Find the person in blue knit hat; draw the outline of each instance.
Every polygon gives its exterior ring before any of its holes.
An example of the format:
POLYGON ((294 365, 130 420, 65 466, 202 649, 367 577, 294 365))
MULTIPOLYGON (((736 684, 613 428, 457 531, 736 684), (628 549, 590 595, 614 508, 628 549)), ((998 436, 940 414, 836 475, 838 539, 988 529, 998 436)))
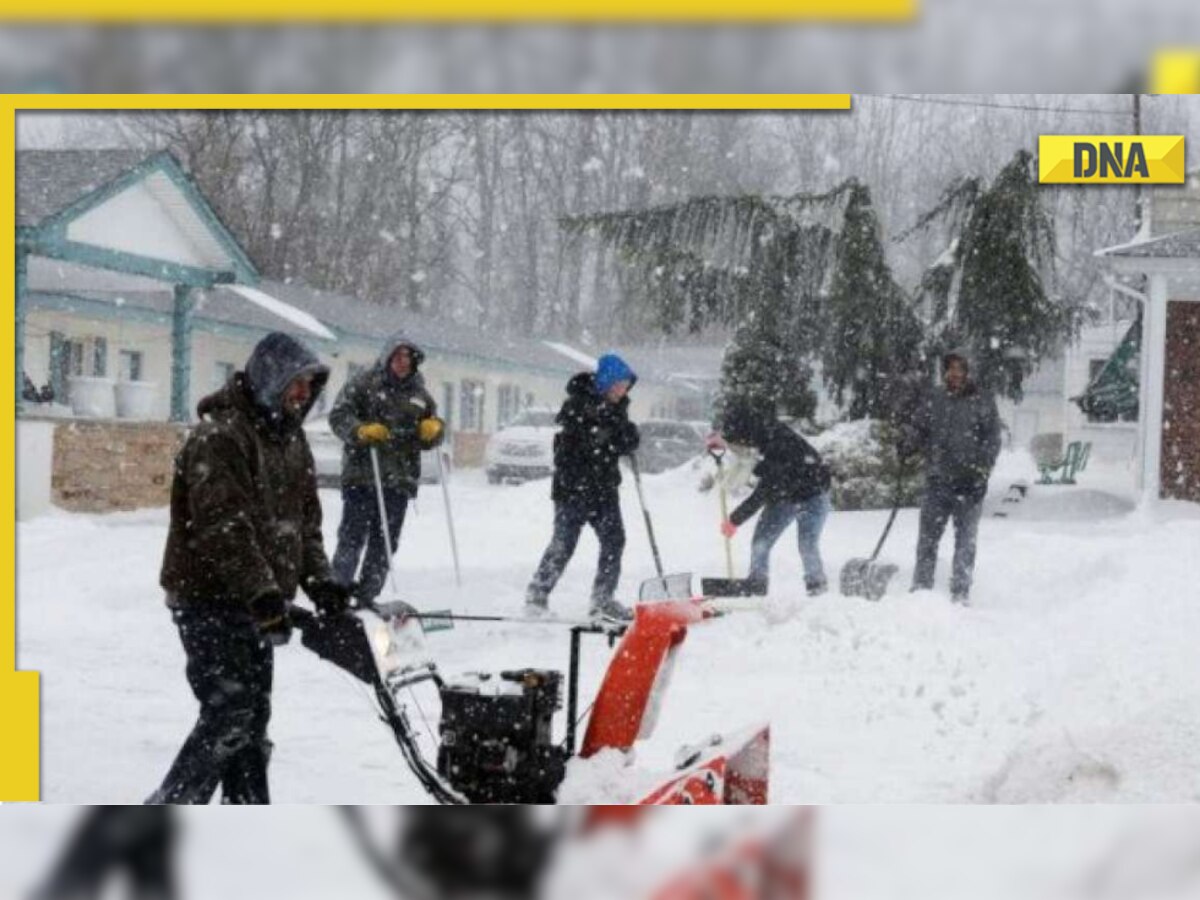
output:
POLYGON ((638 377, 624 360, 615 354, 606 354, 598 360, 595 372, 582 372, 572 377, 567 386, 567 398, 555 419, 561 428, 554 441, 554 473, 551 492, 555 510, 553 536, 527 589, 525 613, 535 617, 547 614, 549 596, 574 552, 584 525, 592 527, 600 543, 599 562, 592 590, 590 611, 593 618, 624 622, 632 617, 628 609, 613 598, 619 579, 625 536, 617 489, 620 483, 619 458, 637 450, 640 432, 628 417, 629 393, 638 377))

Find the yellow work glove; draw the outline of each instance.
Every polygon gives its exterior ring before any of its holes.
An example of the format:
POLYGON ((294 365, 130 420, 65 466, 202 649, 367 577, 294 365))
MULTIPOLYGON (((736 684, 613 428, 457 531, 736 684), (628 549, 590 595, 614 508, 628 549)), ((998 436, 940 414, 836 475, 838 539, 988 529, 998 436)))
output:
POLYGON ((445 424, 438 416, 423 418, 418 424, 418 437, 422 445, 430 449, 440 444, 444 438, 445 424))
POLYGON ((390 439, 391 433, 387 426, 381 423, 373 422, 360 425, 356 430, 356 436, 361 443, 370 444, 384 443, 390 439))

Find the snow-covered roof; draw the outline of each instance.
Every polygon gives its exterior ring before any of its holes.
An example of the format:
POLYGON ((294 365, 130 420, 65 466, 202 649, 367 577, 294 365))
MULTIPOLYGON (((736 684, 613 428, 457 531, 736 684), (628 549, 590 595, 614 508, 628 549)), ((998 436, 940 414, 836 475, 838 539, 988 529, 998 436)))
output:
POLYGON ((328 340, 336 340, 337 336, 312 315, 289 304, 257 288, 245 285, 229 284, 225 289, 235 293, 268 312, 317 337, 328 340))
POLYGON ((1095 255, 1102 258, 1195 260, 1200 264, 1200 228, 1170 234, 1155 236, 1140 236, 1127 243, 1097 250, 1095 255))

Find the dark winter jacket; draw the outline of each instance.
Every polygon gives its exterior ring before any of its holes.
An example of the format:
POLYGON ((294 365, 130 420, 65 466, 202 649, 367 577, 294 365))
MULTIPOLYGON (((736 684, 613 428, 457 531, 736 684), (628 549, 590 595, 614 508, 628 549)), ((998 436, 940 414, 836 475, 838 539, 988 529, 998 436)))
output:
POLYGON ((984 393, 972 382, 968 382, 960 393, 954 395, 942 387, 933 390, 925 402, 919 406, 905 435, 909 450, 922 451, 926 457, 926 483, 981 498, 986 492, 987 482, 1001 447, 1000 419, 994 397, 984 393))
POLYGON ((283 390, 295 377, 308 372, 314 376, 310 408, 328 378, 328 371, 310 352, 286 335, 271 335, 259 344, 243 372, 235 373, 224 387, 198 404, 200 420, 176 457, 171 492, 169 530, 160 579, 171 607, 212 606, 248 611, 249 603, 264 594, 278 592, 286 601, 294 597, 298 587, 329 580, 329 567, 320 531, 322 518, 311 453, 302 427, 303 415, 286 414, 280 401, 283 390))
POLYGON ((416 496, 420 475, 420 453, 423 448, 417 434, 420 420, 437 415, 436 405, 418 369, 425 355, 415 344, 399 333, 386 343, 375 365, 349 380, 338 395, 329 416, 330 427, 343 442, 342 485, 374 485, 374 478, 370 452, 371 445, 377 448, 381 477, 385 487, 404 489, 410 496, 416 496), (391 432, 390 441, 376 445, 364 444, 357 436, 358 426, 372 422, 383 423, 391 432), (412 373, 399 380, 390 369, 390 358, 399 347, 409 347, 413 362, 412 373))
MULTIPOLYGON (((567 386, 568 397, 562 406, 555 421, 562 426, 554 441, 555 469, 551 495, 555 502, 583 502, 594 505, 605 502, 614 495, 620 483, 619 457, 634 452, 639 445, 640 437, 637 427, 628 418, 628 396, 615 404, 610 403, 597 391, 595 375, 585 372, 573 376, 567 386)), ((636 375, 627 370, 629 381, 636 381, 636 375)))
POLYGON ((753 470, 758 479, 755 489, 730 515, 730 522, 740 526, 767 504, 805 501, 829 489, 831 482, 830 471, 818 452, 800 435, 771 416, 769 421, 727 421, 722 430, 727 440, 755 447, 762 457, 753 470))

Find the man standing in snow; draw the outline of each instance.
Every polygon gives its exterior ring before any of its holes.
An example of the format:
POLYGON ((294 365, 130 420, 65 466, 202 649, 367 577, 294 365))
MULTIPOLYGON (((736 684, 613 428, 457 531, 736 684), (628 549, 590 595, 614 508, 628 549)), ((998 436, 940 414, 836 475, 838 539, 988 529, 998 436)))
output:
POLYGON ((396 550, 409 500, 417 495, 423 450, 439 447, 444 437, 444 422, 436 416, 436 406, 419 371, 425 353, 401 333, 388 339, 375 365, 346 382, 329 415, 331 429, 343 441, 342 486, 343 511, 332 566, 336 580, 350 588, 361 563, 361 572, 353 591, 359 603, 370 604, 382 590, 389 569, 388 546, 396 550), (384 544, 372 453, 377 456, 389 538, 384 544))
POLYGON ((762 456, 753 470, 759 481, 752 493, 721 524, 722 534, 731 539, 740 525, 762 510, 752 538, 751 564, 748 578, 755 593, 766 594, 768 589, 769 559, 773 545, 793 521, 797 524, 799 548, 808 596, 815 596, 826 592, 827 582, 819 550, 819 539, 830 510, 830 471, 816 450, 796 432, 775 418, 771 412, 744 405, 731 408, 724 417, 720 434, 709 439, 709 449, 723 448, 726 442, 752 447, 762 456))
POLYGON ((970 380, 968 360, 958 353, 950 353, 942 358, 943 388, 934 390, 928 400, 918 408, 911 425, 904 431, 902 448, 906 453, 921 452, 925 455, 925 491, 921 506, 917 555, 912 590, 928 590, 933 588, 938 546, 949 519, 954 519, 955 543, 951 582, 952 601, 966 605, 969 599, 976 548, 977 532, 989 478, 1001 448, 1000 421, 994 396, 984 393, 970 380))
POLYGON ((301 587, 322 614, 336 615, 346 610, 346 593, 331 578, 321 536, 321 514, 311 453, 301 424, 328 379, 328 369, 307 349, 285 333, 271 333, 257 344, 243 372, 236 372, 223 388, 198 403, 199 422, 176 458, 171 492, 170 525, 160 578, 187 656, 187 678, 201 706, 198 720, 150 803, 206 803, 219 785, 226 803, 269 803, 267 771, 271 745, 267 738, 273 670, 273 645, 286 643, 290 636, 288 605, 301 587))
POLYGON ((617 490, 620 483, 619 456, 633 453, 639 445, 639 431, 628 418, 629 391, 638 379, 628 365, 616 354, 606 354, 599 359, 595 373, 583 372, 572 377, 567 386, 567 397, 556 419, 561 428, 554 441, 555 468, 551 492, 555 507, 553 537, 527 590, 525 612, 533 617, 546 614, 549 595, 575 551, 584 524, 591 526, 600 542, 599 564, 593 584, 590 610, 593 617, 625 622, 632 617, 629 610, 613 598, 619 580, 625 535, 617 490))

